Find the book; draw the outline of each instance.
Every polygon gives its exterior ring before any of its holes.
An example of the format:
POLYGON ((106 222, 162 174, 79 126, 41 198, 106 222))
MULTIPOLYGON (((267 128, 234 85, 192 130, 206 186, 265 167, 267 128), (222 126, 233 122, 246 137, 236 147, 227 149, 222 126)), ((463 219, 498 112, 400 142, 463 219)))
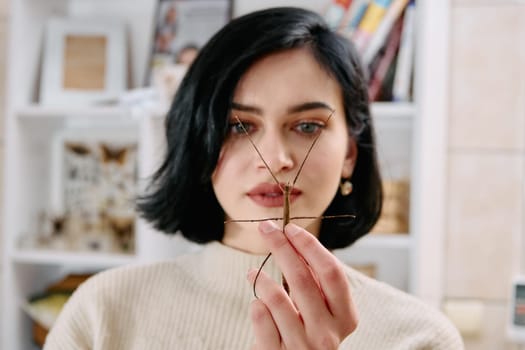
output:
POLYGON ((376 30, 384 16, 392 0, 372 0, 367 9, 362 19, 357 28, 353 37, 354 43, 359 52, 363 53, 370 39, 376 30))
POLYGON ((395 55, 393 61, 389 66, 387 72, 384 77, 380 87, 379 93, 376 97, 375 101, 382 102, 380 101, 389 102, 393 100, 392 96, 393 84, 396 66, 398 55, 395 55))
POLYGON ((364 65, 368 65, 372 60, 380 49, 384 44, 391 30, 395 23, 399 18, 408 4, 409 0, 393 0, 380 23, 371 38, 363 53, 362 58, 364 65))
POLYGON ((335 29, 339 28, 344 17, 346 13, 352 2, 352 0, 331 0, 327 6, 324 12, 324 17, 330 28, 335 29))
POLYGON ((352 37, 354 32, 358 26, 371 0, 353 0, 350 7, 349 7, 341 21, 340 26, 338 30, 345 35, 350 38, 352 37))
POLYGON ((401 38, 400 45, 396 67, 396 72, 394 78, 393 89, 392 94, 393 100, 402 102, 409 101, 410 97, 410 88, 412 79, 412 75, 414 58, 414 49, 415 33, 414 29, 415 25, 415 1, 412 0, 405 11, 403 22, 403 30, 401 38))
POLYGON ((395 24, 391 32, 385 45, 384 54, 380 58, 376 69, 372 73, 368 88, 369 96, 370 101, 375 101, 379 96, 383 82, 388 72, 390 66, 393 62, 399 47, 403 22, 400 18, 395 24))

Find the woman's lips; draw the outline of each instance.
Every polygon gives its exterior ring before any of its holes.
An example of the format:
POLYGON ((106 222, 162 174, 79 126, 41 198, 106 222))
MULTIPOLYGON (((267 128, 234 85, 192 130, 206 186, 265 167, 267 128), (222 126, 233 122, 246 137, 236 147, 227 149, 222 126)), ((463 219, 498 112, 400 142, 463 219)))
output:
MULTIPOLYGON (((250 190, 247 194, 256 204, 269 208, 274 207, 284 207, 284 195, 283 191, 286 184, 281 184, 281 188, 276 184, 262 183, 250 190)), ((294 201, 301 195, 301 191, 293 187, 290 192, 289 198, 290 204, 294 201)))

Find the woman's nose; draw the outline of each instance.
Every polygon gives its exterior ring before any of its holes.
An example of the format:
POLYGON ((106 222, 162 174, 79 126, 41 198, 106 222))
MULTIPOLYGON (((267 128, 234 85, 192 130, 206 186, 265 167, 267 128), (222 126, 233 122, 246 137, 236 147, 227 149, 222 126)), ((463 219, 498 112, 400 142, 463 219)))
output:
POLYGON ((266 131, 259 140, 258 147, 261 156, 257 155, 257 167, 264 170, 268 166, 274 174, 287 171, 293 169, 295 163, 291 145, 289 143, 284 136, 277 132, 266 131))

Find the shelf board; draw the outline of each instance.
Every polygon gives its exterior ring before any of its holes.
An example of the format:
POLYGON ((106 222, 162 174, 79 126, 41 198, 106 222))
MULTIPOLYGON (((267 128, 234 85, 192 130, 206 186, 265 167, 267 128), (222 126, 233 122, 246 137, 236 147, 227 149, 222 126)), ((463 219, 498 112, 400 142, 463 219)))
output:
POLYGON ((357 241, 352 247, 373 248, 381 248, 387 249, 391 248, 400 249, 409 249, 411 244, 411 237, 409 234, 401 233, 370 233, 357 241))
POLYGON ((33 104, 17 109, 15 113, 18 118, 28 119, 37 118, 80 118, 84 117, 95 118, 109 118, 113 119, 124 118, 129 118, 132 114, 130 109, 125 107, 111 105, 79 107, 62 107, 46 106, 35 104, 33 104))
POLYGON ((390 118, 394 119, 398 118, 403 119, 409 119, 414 117, 416 109, 414 103, 408 102, 376 102, 371 104, 371 113, 374 118, 390 118))
POLYGON ((40 265, 81 265, 85 267, 114 267, 124 265, 136 261, 135 255, 125 254, 97 253, 87 252, 70 252, 50 250, 20 250, 11 254, 11 260, 19 264, 40 265))

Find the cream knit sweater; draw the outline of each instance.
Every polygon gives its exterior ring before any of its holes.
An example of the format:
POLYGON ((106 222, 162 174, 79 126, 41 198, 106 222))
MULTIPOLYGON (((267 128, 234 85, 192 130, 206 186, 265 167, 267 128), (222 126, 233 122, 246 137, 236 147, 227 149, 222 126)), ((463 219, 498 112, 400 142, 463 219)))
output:
MULTIPOLYGON (((212 349, 250 349, 253 339, 248 308, 253 297, 251 286, 245 278, 249 268, 258 267, 264 257, 247 254, 215 242, 207 245, 201 252, 181 257, 175 260, 145 265, 127 266, 106 271, 95 276, 80 286, 68 302, 47 338, 44 350, 101 349, 109 350, 212 349)), ((358 329, 345 340, 340 349, 390 350, 427 349, 457 350, 463 348, 461 339, 455 328, 437 311, 414 298, 391 287, 367 277, 349 268, 348 276, 359 315, 358 329)), ((265 270, 276 278, 280 277, 278 269, 270 262, 265 270)))

